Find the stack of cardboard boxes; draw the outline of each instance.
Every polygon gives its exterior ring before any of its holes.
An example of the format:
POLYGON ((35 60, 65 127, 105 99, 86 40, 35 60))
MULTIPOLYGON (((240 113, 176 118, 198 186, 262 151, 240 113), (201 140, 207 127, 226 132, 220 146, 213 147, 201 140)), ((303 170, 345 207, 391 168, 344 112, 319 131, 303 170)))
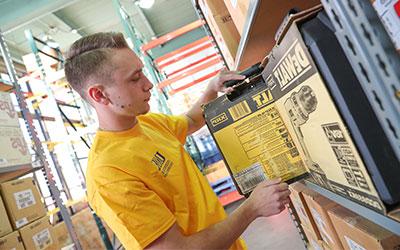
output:
POLYGON ((300 220, 304 232, 312 249, 330 249, 335 250, 344 249, 348 250, 359 249, 398 249, 400 246, 400 237, 341 206, 319 194, 309 189, 303 183, 295 183, 290 186, 291 193, 290 197, 300 220))
POLYGON ((232 19, 232 17, 225 5, 224 1, 203 0, 199 0, 198 3, 211 30, 227 64, 230 69, 234 68, 235 59, 237 50, 240 40, 240 35, 232 19))
MULTIPOLYGON (((31 177, 7 182, 0 184, 1 193, 0 200, 0 249, 34 249, 38 250, 67 249, 73 247, 73 243, 69 235, 64 222, 59 223, 53 226, 49 223, 49 218, 46 214, 45 208, 33 179, 31 177)), ((89 208, 83 202, 73 208, 80 207, 84 208, 72 216, 73 225, 79 241, 83 249, 104 249, 104 247, 97 225, 89 208)), ((112 232, 103 222, 109 237, 112 237, 112 232)))
POLYGON ((9 93, 4 92, 0 92, 0 143, 2 146, 0 149, 0 172, 3 172, 9 169, 15 169, 21 166, 25 166, 31 163, 31 157, 27 146, 20 127, 19 128, 18 114, 14 107, 9 93))
POLYGON ((25 249, 36 249, 40 250, 47 249, 56 249, 56 243, 52 228, 47 217, 45 208, 33 179, 32 177, 5 182, 0 184, 1 194, 4 201, 4 206, 0 203, 0 213, 3 218, 1 220, 1 227, 5 229, 0 229, 2 238, 0 238, 0 249, 25 249), (11 232, 13 228, 14 232, 11 232))

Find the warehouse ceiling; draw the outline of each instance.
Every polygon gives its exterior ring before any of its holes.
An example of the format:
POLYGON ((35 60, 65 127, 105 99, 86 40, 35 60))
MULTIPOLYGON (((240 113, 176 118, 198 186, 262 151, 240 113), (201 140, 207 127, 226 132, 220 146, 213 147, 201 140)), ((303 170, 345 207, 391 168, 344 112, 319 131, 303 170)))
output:
MULTIPOLYGON (((21 56, 31 52, 29 45, 25 37, 24 32, 26 29, 30 29, 35 37, 45 39, 49 37, 58 43, 64 52, 73 42, 83 36, 102 31, 118 31, 123 32, 123 27, 118 16, 112 0, 0 0, 0 29, 5 36, 7 44, 10 48, 13 57, 16 61, 21 60, 21 56)), ((120 0, 121 5, 129 13, 136 28, 142 36, 142 40, 149 41, 154 37, 158 37, 194 21, 197 19, 191 0, 156 0, 153 6, 149 9, 142 9, 134 3, 137 0, 120 0)))

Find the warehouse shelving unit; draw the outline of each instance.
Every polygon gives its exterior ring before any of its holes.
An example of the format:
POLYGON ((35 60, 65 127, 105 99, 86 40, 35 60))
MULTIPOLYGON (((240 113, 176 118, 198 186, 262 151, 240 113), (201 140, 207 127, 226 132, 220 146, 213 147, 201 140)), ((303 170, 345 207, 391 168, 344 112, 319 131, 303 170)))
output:
POLYGON ((361 85, 371 104, 398 159, 400 162, 400 57, 376 12, 369 1, 356 0, 338 1, 329 1, 323 0, 322 3, 337 31, 336 36, 344 49, 361 85))
MULTIPOLYGON (((72 103, 67 103, 57 99, 55 94, 51 86, 51 84, 60 79, 65 77, 62 66, 64 62, 61 51, 57 48, 54 48, 50 46, 45 42, 33 36, 30 30, 26 30, 25 34, 33 53, 34 53, 36 62, 41 72, 40 77, 47 89, 47 94, 59 112, 56 117, 60 127, 64 127, 66 133, 69 137, 71 135, 71 131, 67 130, 69 126, 73 131, 78 132, 78 130, 75 124, 86 126, 81 109, 84 108, 85 103, 80 99, 80 105, 78 105, 78 97, 67 83, 66 87, 67 93, 72 99, 72 103), (59 76, 49 82, 41 59, 40 54, 50 57, 61 64, 61 74, 56 74, 59 76), (79 120, 73 120, 69 119, 64 110, 63 112, 63 107, 73 108, 75 112, 79 114, 79 120), (36 43, 40 43, 45 46, 49 46, 57 52, 57 57, 51 55, 39 49, 36 43)), ((77 150, 72 142, 66 142, 68 144, 69 153, 73 161, 76 173, 79 177, 82 190, 86 191, 86 184, 84 179, 85 177, 80 161, 88 158, 86 157, 78 157, 77 150)), ((99 217, 92 211, 93 217, 99 230, 100 235, 107 250, 114 249, 103 224, 99 217)), ((50 156, 55 159, 54 164, 56 170, 62 181, 63 188, 66 192, 68 201, 72 201, 72 197, 70 193, 69 188, 63 174, 60 164, 59 164, 55 155, 52 150, 49 150, 50 156)), ((88 136, 79 135, 80 143, 83 143, 87 149, 90 149, 92 138, 88 136)), ((51 138, 41 124, 42 131, 47 142, 51 142, 51 138)), ((35 111, 40 117, 40 110, 38 106, 35 111)), ((29 89, 29 84, 27 84, 27 85, 29 89)))
MULTIPOLYGON (((337 31, 336 36, 344 49, 371 104, 390 141, 393 148, 396 152, 399 160, 400 144, 400 70, 400 58, 383 25, 370 1, 358 0, 321 0, 322 3, 337 31)), ((249 7, 235 61, 235 68, 242 70, 263 59, 275 45, 276 36, 281 30, 281 24, 286 14, 283 10, 295 7, 308 8, 299 1, 281 1, 277 4, 272 4, 273 1, 249 0, 249 7)), ((358 204, 315 184, 309 180, 304 180, 306 186, 311 189, 371 221, 400 236, 400 208, 392 210, 388 215, 384 215, 358 204)), ((295 210, 289 208, 293 220, 303 239, 305 239, 295 210)), ((318 1, 300 1, 306 4, 316 5, 318 1)), ((193 1, 195 7, 197 1, 193 1)))
POLYGON ((346 208, 377 224, 386 229, 400 236, 400 222, 395 220, 394 219, 376 212, 359 204, 349 200, 328 190, 317 185, 310 181, 306 180, 304 182, 306 186, 324 196, 346 208))
POLYGON ((25 171, 11 177, 16 178, 23 175, 34 171, 43 169, 51 194, 57 206, 60 210, 63 219, 67 227, 68 232, 74 244, 76 249, 80 250, 81 248, 80 244, 78 240, 69 214, 60 196, 60 192, 57 187, 54 179, 53 178, 53 174, 49 164, 45 156, 45 152, 44 150, 33 123, 33 118, 31 114, 25 101, 25 97, 21 90, 11 58, 8 48, 6 44, 3 36, 0 31, 0 47, 2 55, 7 67, 8 74, 13 85, 13 89, 15 92, 20 109, 30 136, 33 143, 34 150, 36 154, 42 165, 42 167, 25 171))

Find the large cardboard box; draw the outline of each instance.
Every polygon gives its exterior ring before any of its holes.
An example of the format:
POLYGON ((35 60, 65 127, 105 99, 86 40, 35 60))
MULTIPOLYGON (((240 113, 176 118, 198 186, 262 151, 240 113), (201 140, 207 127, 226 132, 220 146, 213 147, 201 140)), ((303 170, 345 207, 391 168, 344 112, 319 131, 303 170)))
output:
POLYGON ((315 235, 307 226, 303 225, 301 225, 306 236, 309 244, 310 250, 327 250, 330 248, 325 248, 323 244, 323 241, 315 237, 315 235))
POLYGON ((14 127, 18 127, 19 125, 18 118, 18 114, 16 110, 15 110, 9 93, 5 92, 0 92, 0 126, 5 127, 10 127, 8 126, 14 127))
POLYGON ((0 237, 1 237, 11 232, 12 232, 12 228, 7 215, 7 211, 6 210, 2 199, 0 195, 0 237))
POLYGON ((2 145, 0 149, 0 168, 4 169, 21 165, 31 164, 31 156, 26 143, 20 127, 6 127, 0 126, 0 145, 2 145))
POLYGON ((55 225, 54 224, 53 231, 54 235, 57 246, 58 249, 62 249, 67 247, 73 245, 73 243, 70 237, 66 226, 64 222, 62 222, 55 225))
MULTIPOLYGON (((72 222, 79 241, 83 249, 104 249, 104 245, 98 228, 96 222, 93 217, 92 213, 89 208, 86 208, 81 211, 77 213, 72 216, 72 222)), ((56 236, 58 240, 58 244, 60 248, 65 247, 72 243, 72 241, 68 234, 67 228, 64 222, 55 225, 56 232, 56 236)), ((103 221, 103 224, 107 232, 108 237, 109 237, 111 241, 113 233, 110 228, 103 221)))
POLYGON ((400 245, 400 236, 395 235, 389 231, 379 226, 343 207, 335 207, 327 211, 331 219, 344 248, 347 250, 359 249, 360 250, 368 249, 379 250, 392 250, 399 249, 400 245))
POLYGON ((281 177, 283 181, 290 182, 300 178, 307 172, 298 152, 286 127, 279 115, 270 92, 260 76, 257 76, 250 81, 236 88, 235 92, 229 95, 224 95, 205 105, 204 110, 204 116, 208 127, 222 155, 239 192, 243 195, 247 195, 253 190, 256 185, 264 180, 281 177))
POLYGON ((251 0, 224 0, 226 6, 238 31, 240 35, 242 35, 244 28, 249 7, 250 1, 251 0))
POLYGON ((322 239, 317 226, 311 214, 311 212, 306 202, 303 194, 304 192, 308 192, 310 194, 316 193, 311 190, 310 190, 303 184, 299 182, 297 182, 290 185, 289 188, 291 192, 290 197, 291 200, 299 218, 303 227, 307 227, 311 234, 313 234, 313 238, 320 240, 322 239))
POLYGON ((221 51, 230 69, 233 69, 237 50, 240 40, 240 36, 238 31, 234 23, 230 14, 223 1, 203 0, 199 0, 198 3, 212 32, 221 51))
POLYGON ((50 224, 47 216, 39 219, 25 226, 19 230, 22 240, 26 249, 46 250, 50 250, 57 249, 57 247, 54 235, 52 226, 50 224))
POLYGON ((25 250, 22 240, 18 231, 15 231, 11 233, 0 238, 0 249, 3 250, 25 250))
MULTIPOLYGON (((377 190, 355 145, 344 121, 324 82, 318 67, 314 62, 299 30, 303 27, 309 28, 311 31, 305 36, 310 44, 310 49, 316 53, 317 42, 311 39, 312 32, 322 40, 327 49, 335 42, 340 46, 331 30, 325 26, 329 21, 324 12, 314 12, 294 21, 283 37, 278 39, 279 43, 272 51, 268 64, 263 72, 263 76, 271 90, 278 110, 311 174, 315 183, 340 195, 385 214, 386 209, 378 194, 377 190), (330 38, 327 42, 323 39, 330 38)), ((327 67, 322 64, 321 68, 324 75, 330 82, 335 78, 329 73, 339 66, 327 67)), ((347 58, 338 52, 335 65, 348 64, 347 58)), ((386 187, 384 183, 379 182, 381 187, 386 187)), ((391 172, 397 169, 388 167, 391 172)), ((349 71, 344 68, 342 73, 349 71)), ((352 80, 357 81, 353 74, 352 80)), ((375 177, 380 174, 376 171, 375 177)), ((397 187, 392 183, 392 188, 397 187)), ((341 79, 347 83, 346 79, 341 79)), ((350 114, 348 119, 352 119, 350 114)))
POLYGON ((328 199, 321 195, 314 192, 304 192, 303 195, 313 218, 313 220, 317 226, 322 239, 330 249, 335 250, 339 250, 343 249, 343 248, 332 223, 330 218, 328 215, 327 210, 337 206, 339 206, 334 202, 328 199))
POLYGON ((11 223, 14 229, 17 229, 39 218, 44 216, 46 213, 44 205, 41 200, 40 195, 32 177, 28 177, 23 179, 15 180, 3 183, 0 184, 1 192, 9 217, 11 223))

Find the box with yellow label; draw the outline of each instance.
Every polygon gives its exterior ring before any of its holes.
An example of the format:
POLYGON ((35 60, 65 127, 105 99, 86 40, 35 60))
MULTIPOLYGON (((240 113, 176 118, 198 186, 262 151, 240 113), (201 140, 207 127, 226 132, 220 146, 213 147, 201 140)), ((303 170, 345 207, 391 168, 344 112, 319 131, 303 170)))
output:
POLYGON ((264 180, 281 177, 284 181, 289 182, 305 174, 306 170, 298 152, 287 129, 275 107, 270 91, 266 86, 261 77, 254 76, 249 83, 243 84, 241 88, 237 88, 232 94, 222 96, 204 106, 204 114, 206 123, 218 146, 224 158, 226 164, 239 192, 244 195, 248 194, 253 190, 256 185, 264 180))

